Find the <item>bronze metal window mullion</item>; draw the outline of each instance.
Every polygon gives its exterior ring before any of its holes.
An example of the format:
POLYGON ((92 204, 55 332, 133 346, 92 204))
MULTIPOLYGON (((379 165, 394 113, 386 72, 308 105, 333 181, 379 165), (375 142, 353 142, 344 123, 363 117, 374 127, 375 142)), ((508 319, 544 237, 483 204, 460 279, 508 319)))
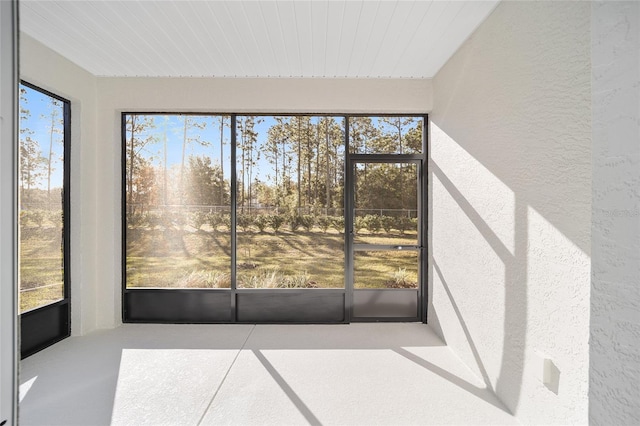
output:
MULTIPOLYGON (((237 308, 236 304, 237 294, 237 233, 236 229, 237 221, 237 151, 237 145, 236 141, 237 137, 236 128, 236 114, 230 115, 230 127, 231 137, 230 146, 231 150, 230 169, 230 186, 231 196, 230 200, 231 242, 231 314, 232 322, 237 322, 237 308)), ((224 161, 221 157, 220 161, 224 161)))

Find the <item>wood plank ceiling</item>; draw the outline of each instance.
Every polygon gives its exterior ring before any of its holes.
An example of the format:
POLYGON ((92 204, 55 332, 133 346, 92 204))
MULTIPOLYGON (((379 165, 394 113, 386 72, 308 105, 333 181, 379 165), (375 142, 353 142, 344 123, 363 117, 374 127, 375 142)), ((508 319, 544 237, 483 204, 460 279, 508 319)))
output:
POLYGON ((177 0, 173 1, 114 1, 22 0, 20 8, 21 30, 96 76, 246 77, 385 78, 431 78, 492 11, 499 0, 483 1, 218 1, 177 0))

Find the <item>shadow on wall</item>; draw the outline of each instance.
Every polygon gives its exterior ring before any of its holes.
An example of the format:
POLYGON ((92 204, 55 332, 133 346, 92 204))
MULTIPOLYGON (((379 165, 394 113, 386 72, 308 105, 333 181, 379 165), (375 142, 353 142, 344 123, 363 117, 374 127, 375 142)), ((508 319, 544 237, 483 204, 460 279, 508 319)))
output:
POLYGON ((433 161, 430 165, 431 175, 441 183, 452 198, 504 264, 504 324, 502 348, 502 362, 495 388, 493 386, 477 347, 449 286, 438 264, 436 256, 430 258, 431 267, 430 274, 437 276, 463 332, 478 369, 486 386, 506 401, 508 407, 516 407, 518 402, 524 369, 525 345, 527 326, 527 255, 528 234, 527 206, 516 198, 514 216, 515 245, 513 254, 463 195, 433 161))
POLYGON ((429 322, 464 361, 482 376, 485 382, 523 422, 583 422, 586 403, 590 258, 591 196, 590 6, 553 2, 502 3, 434 77, 434 107, 430 117, 430 208, 429 322), (563 379, 557 386, 544 388, 535 357, 540 354, 553 360, 563 379), (548 410, 539 411, 540 404, 548 404, 548 410))

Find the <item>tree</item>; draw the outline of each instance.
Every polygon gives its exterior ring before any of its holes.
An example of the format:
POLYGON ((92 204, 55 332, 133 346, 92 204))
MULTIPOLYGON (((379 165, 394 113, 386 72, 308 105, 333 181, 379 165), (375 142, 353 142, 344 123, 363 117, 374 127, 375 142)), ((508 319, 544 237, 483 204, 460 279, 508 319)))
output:
POLYGON ((408 151, 417 153, 422 152, 422 119, 414 119, 415 126, 408 129, 405 135, 405 144, 408 151))
POLYGON ((286 188, 288 184, 286 180, 286 167, 288 155, 287 146, 289 138, 283 117, 275 117, 276 124, 271 126, 268 130, 267 135, 267 140, 263 147, 263 151, 268 162, 274 166, 274 175, 271 177, 273 181, 275 190, 275 196, 272 200, 273 205, 280 207, 282 200, 287 195, 286 188))
POLYGON ((44 169, 47 159, 41 155, 40 147, 37 141, 34 140, 29 136, 20 139, 20 182, 21 198, 26 202, 31 202, 31 191, 32 187, 36 186, 44 176, 44 169))
POLYGON ((137 163, 136 172, 132 180, 132 189, 131 194, 132 205, 137 207, 137 213, 143 213, 148 210, 149 206, 157 203, 157 189, 155 171, 149 160, 139 156, 136 161, 137 163))
MULTIPOLYGON (((403 133, 404 127, 411 123, 414 120, 410 117, 398 117, 383 117, 381 120, 381 125, 383 123, 388 125, 392 128, 394 133, 397 135, 397 139, 391 135, 389 139, 397 141, 397 150, 399 154, 403 154, 403 133)), ((401 185, 400 189, 401 199, 401 205, 404 209, 405 193, 405 187, 401 185)), ((400 178, 404 180, 404 169, 402 163, 400 163, 400 178)), ((391 152, 395 152, 395 148, 394 150, 391 152)))
POLYGON ((225 143, 224 138, 224 127, 230 127, 230 121, 228 124, 226 121, 229 117, 221 115, 219 118, 220 142, 220 171, 221 169, 219 187, 220 188, 218 205, 222 205, 226 203, 223 201, 225 197, 224 190, 224 147, 225 143))
POLYGON ((28 127, 28 123, 31 115, 28 105, 27 89, 20 87, 19 112, 19 132, 20 136, 19 145, 19 159, 20 169, 19 173, 20 179, 19 183, 21 199, 25 202, 31 202, 31 188, 37 185, 43 176, 43 168, 46 163, 46 159, 41 155, 40 144, 31 137, 35 132, 28 127))
POLYGON ((192 136, 188 135, 189 130, 196 129, 203 130, 206 126, 207 123, 194 116, 183 115, 183 133, 182 152, 180 174, 179 204, 183 206, 184 188, 184 177, 186 153, 189 144, 194 143, 204 146, 208 146, 209 142, 202 140, 199 134, 192 136))
POLYGON ((134 184, 134 180, 141 173, 146 161, 140 154, 143 149, 149 144, 154 142, 154 137, 146 132, 150 129, 155 127, 154 116, 130 114, 126 116, 125 129, 125 133, 127 141, 127 156, 126 160, 127 174, 127 209, 129 214, 135 213, 135 202, 136 196, 135 191, 138 186, 134 184))
POLYGON ((54 159, 54 142, 59 143, 63 141, 62 137, 64 132, 63 125, 63 106, 62 102, 50 96, 49 111, 48 115, 43 115, 42 118, 48 120, 49 146, 47 164, 47 193, 48 203, 51 203, 51 176, 54 169, 53 165, 54 159))
POLYGON ((404 146, 403 142, 404 136, 403 132, 408 125, 413 123, 414 119, 411 117, 382 117, 380 120, 381 133, 385 134, 385 124, 391 128, 391 132, 386 135, 388 135, 388 139, 392 144, 389 148, 391 152, 396 152, 400 154, 404 154, 404 146))
MULTIPOLYGON (((187 195, 188 203, 192 205, 207 206, 213 206, 218 200, 219 193, 226 194, 224 182, 222 175, 222 170, 220 166, 211 162, 211 158, 207 156, 197 156, 191 155, 189 158, 189 175, 188 180, 190 190, 187 195)), ((228 203, 228 197, 223 197, 221 203, 228 203)))
POLYGON ((239 132, 240 140, 239 148, 241 149, 241 182, 240 189, 241 193, 240 201, 241 211, 244 212, 244 207, 247 199, 246 194, 248 195, 249 207, 250 211, 253 194, 252 193, 253 168, 259 158, 259 152, 254 156, 254 150, 256 147, 258 133, 254 129, 255 125, 263 121, 252 116, 238 117, 237 126, 239 132))
POLYGON ((367 153, 371 152, 371 141, 379 136, 379 132, 373 125, 371 117, 351 117, 349 120, 349 141, 350 151, 354 153, 367 153))

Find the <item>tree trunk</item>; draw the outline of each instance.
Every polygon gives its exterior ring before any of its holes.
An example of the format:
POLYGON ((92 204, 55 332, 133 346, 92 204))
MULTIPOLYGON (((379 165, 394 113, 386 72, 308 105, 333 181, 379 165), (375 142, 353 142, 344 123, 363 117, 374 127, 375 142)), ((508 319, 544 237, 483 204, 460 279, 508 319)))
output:
POLYGON ((224 116, 220 116, 220 165, 221 169, 220 186, 220 192, 219 205, 224 205, 224 152, 223 148, 224 142, 224 134, 223 130, 224 126, 224 116))
POLYGON ((168 191, 168 182, 167 159, 167 121, 165 120, 164 130, 163 145, 164 155, 163 182, 163 210, 165 209, 168 203, 168 199, 167 195, 168 191))
POLYGON ((187 142, 187 135, 188 117, 184 116, 183 142, 182 147, 182 153, 180 173, 180 180, 179 189, 180 187, 179 202, 180 206, 184 205, 183 204, 184 188, 184 174, 185 158, 187 142))
POLYGON ((330 139, 329 134, 329 118, 326 118, 325 137, 325 150, 326 172, 325 179, 326 193, 325 206, 327 209, 331 207, 331 203, 330 194, 331 194, 330 187, 330 150, 329 143, 330 139))
MULTIPOLYGON (((51 181, 52 163, 53 147, 55 123, 55 117, 54 110, 52 109, 51 116, 50 139, 48 161, 47 188, 47 196, 48 208, 50 208, 51 199, 50 188, 51 181)), ((52 103, 52 108, 55 107, 55 103, 52 103)))
POLYGON ((300 117, 297 117, 298 130, 297 137, 297 154, 298 158, 297 165, 297 201, 298 213, 301 206, 301 147, 301 126, 300 117))
POLYGON ((128 213, 132 214, 134 210, 133 207, 133 177, 134 163, 134 159, 135 151, 134 153, 135 128, 136 116, 132 114, 131 119, 131 135, 129 151, 129 162, 130 160, 129 168, 128 191, 128 213))

